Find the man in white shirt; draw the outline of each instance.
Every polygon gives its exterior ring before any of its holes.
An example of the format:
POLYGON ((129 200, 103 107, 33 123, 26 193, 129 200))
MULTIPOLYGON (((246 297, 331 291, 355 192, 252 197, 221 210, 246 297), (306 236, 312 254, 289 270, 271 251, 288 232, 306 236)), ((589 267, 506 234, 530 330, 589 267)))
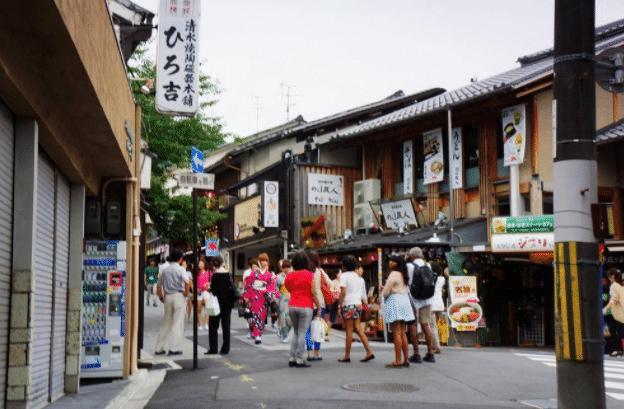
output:
MULTIPOLYGON (((423 360, 432 363, 435 362, 433 343, 434 345, 433 334, 430 326, 431 320, 431 305, 434 298, 424 299, 414 299, 410 292, 410 297, 414 310, 415 315, 417 320, 409 325, 409 330, 410 340, 413 346, 414 353, 408 360, 413 363, 422 363, 423 360), (427 353, 423 359, 419 353, 418 333, 417 326, 419 322, 427 344, 427 353)), ((417 267, 430 266, 424 259, 422 249, 418 247, 414 247, 409 250, 408 255, 409 260, 407 264, 409 284, 411 288, 414 272, 417 267)))
POLYGON ((184 330, 185 296, 189 293, 190 285, 184 270, 180 265, 183 260, 183 255, 181 251, 177 249, 173 249, 170 258, 171 261, 164 267, 158 278, 157 289, 158 296, 165 305, 164 314, 164 318, 155 346, 155 355, 162 355, 166 353, 166 349, 169 348, 169 355, 179 355, 183 353, 179 348, 179 343, 183 336, 184 330))

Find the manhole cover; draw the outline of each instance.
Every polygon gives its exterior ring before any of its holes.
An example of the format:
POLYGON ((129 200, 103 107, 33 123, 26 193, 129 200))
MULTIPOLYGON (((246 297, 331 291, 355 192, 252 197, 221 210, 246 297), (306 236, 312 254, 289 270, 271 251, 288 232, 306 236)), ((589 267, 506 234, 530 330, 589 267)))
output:
POLYGON ((378 392, 397 393, 417 392, 419 388, 415 386, 410 384, 394 383, 362 383, 358 384, 350 384, 342 385, 342 388, 349 391, 360 392, 374 393, 378 392))

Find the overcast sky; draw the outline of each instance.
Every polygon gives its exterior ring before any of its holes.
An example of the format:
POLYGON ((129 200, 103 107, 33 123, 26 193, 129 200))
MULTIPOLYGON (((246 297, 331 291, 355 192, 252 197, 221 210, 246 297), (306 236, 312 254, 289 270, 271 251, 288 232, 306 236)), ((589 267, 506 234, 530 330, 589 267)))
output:
MULTIPOLYGON (((300 114, 308 121, 383 98, 400 89, 408 93, 434 87, 452 89, 468 83, 471 77, 483 78, 516 67, 516 57, 553 46, 554 0, 436 0, 209 0, 202 2, 200 55, 205 71, 219 82, 223 91, 216 106, 208 113, 222 117, 227 131, 239 136, 245 136, 286 121, 286 89, 281 83, 291 85, 290 119, 300 114), (257 122, 256 96, 261 110, 257 122)), ((624 0, 597 0, 596 21, 599 25, 624 17, 624 0)), ((158 0, 133 0, 146 8, 157 13, 158 0)))

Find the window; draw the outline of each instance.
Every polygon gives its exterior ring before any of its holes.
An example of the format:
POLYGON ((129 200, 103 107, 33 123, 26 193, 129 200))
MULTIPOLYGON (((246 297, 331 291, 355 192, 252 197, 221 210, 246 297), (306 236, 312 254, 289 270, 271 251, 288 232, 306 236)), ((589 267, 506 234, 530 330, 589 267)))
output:
POLYGON ((553 196, 552 193, 543 193, 542 203, 543 201, 542 208, 543 214, 547 215, 551 215, 554 214, 553 200, 553 196))
POLYGON ((463 148, 464 174, 464 187, 467 188, 479 187, 479 153, 478 134, 478 130, 475 126, 469 125, 462 128, 463 136, 463 148))

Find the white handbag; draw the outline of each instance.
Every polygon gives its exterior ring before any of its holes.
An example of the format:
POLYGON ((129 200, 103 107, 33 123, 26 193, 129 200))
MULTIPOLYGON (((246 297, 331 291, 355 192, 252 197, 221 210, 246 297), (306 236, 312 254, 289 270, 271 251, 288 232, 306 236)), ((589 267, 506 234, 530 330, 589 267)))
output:
POLYGON ((220 314, 220 308, 219 303, 217 297, 210 293, 207 295, 206 306, 208 315, 212 317, 217 316, 220 314))
POLYGON ((324 342, 325 336, 324 326, 321 318, 316 318, 312 320, 310 329, 312 342, 316 342, 320 343, 324 342))

